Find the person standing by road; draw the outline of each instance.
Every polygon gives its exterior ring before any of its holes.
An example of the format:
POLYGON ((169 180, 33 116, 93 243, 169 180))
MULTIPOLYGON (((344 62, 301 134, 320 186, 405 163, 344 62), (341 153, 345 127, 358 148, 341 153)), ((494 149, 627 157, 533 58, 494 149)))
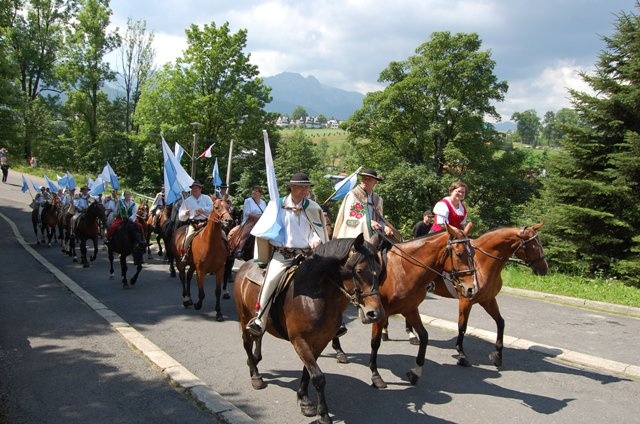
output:
POLYGON ((423 213, 423 219, 416 224, 413 229, 413 239, 427 235, 430 231, 432 226, 434 214, 428 210, 423 213))

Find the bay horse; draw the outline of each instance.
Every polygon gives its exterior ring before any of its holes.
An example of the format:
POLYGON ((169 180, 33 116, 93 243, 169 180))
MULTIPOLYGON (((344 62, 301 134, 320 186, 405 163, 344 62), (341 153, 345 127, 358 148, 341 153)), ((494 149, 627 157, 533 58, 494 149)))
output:
POLYGON ((532 226, 519 228, 518 227, 500 228, 486 233, 477 238, 472 240, 472 245, 476 253, 474 259, 477 277, 477 286, 462 282, 456 287, 452 287, 440 279, 435 280, 434 293, 443 297, 458 298, 458 335, 456 341, 458 365, 465 366, 471 366, 463 349, 463 341, 466 330, 471 309, 474 304, 480 304, 496 323, 497 329, 497 336, 495 344, 495 350, 488 357, 496 367, 502 366, 503 339, 505 322, 500 312, 496 298, 502 287, 501 273, 507 263, 513 255, 522 263, 530 267, 535 275, 546 275, 549 270, 543 248, 537 230, 543 226, 542 222, 532 226))
POLYGON ((143 236, 145 240, 146 244, 145 248, 147 249, 148 259, 152 259, 150 247, 150 240, 151 234, 153 230, 152 225, 148 224, 149 217, 149 207, 147 202, 142 202, 138 207, 136 213, 136 222, 140 224, 140 225, 143 230, 143 236))
POLYGON ((187 226, 179 227, 173 234, 171 244, 173 257, 176 258, 176 263, 183 290, 183 306, 187 308, 192 305, 197 310, 201 309, 205 295, 204 288, 204 277, 210 273, 215 273, 216 283, 216 303, 215 308, 217 321, 224 321, 220 306, 221 288, 223 284, 225 264, 228 254, 226 238, 223 234, 223 227, 229 224, 232 220, 226 200, 215 199, 212 195, 213 207, 208 217, 205 227, 196 234, 192 240, 188 257, 182 262, 180 254, 186 234, 187 226), (194 305, 190 291, 191 279, 195 271, 198 287, 198 300, 194 305), (189 266, 188 273, 185 269, 189 266))
POLYGON ((73 257, 73 262, 77 262, 76 251, 76 241, 80 244, 81 262, 84 268, 89 267, 89 262, 87 259, 87 240, 92 240, 94 249, 94 253, 90 258, 91 262, 96 259, 98 250, 98 238, 100 231, 100 221, 103 221, 105 217, 105 210, 104 205, 96 201, 91 201, 86 211, 78 216, 75 223, 74 234, 70 238, 69 242, 70 246, 69 254, 73 257))
MULTIPOLYGON (((297 395, 302 414, 308 417, 319 415, 319 423, 331 423, 325 395, 325 377, 317 363, 318 357, 335 334, 341 323, 344 311, 350 302, 358 308, 361 321, 365 324, 376 322, 383 318, 384 312, 378 289, 379 261, 374 247, 360 235, 355 239, 338 239, 319 246, 311 256, 302 262, 294 274, 293 279, 277 296, 266 323, 266 330, 275 337, 290 341, 304 365, 297 395), (316 390, 318 398, 317 405, 308 397, 308 388, 310 380, 316 390)), ((256 367, 262 358, 262 337, 254 338, 246 329, 246 325, 255 313, 255 307, 264 273, 253 261, 247 261, 240 267, 234 281, 234 296, 253 389, 260 389, 267 387, 256 367)))
POLYGON ((226 262, 223 288, 223 298, 227 299, 230 297, 227 290, 227 283, 232 280, 232 270, 236 258, 246 261, 253 259, 254 253, 255 237, 250 233, 260 216, 254 215, 250 215, 246 222, 231 228, 227 235, 229 248, 229 255, 226 262))
POLYGON ((146 240, 139 226, 126 218, 119 226, 109 241, 108 246, 108 255, 110 266, 110 278, 114 279, 114 269, 113 267, 114 253, 118 253, 119 255, 123 288, 129 288, 136 284, 139 275, 142 269, 143 260, 143 256, 146 246, 146 240), (136 265, 136 271, 131 280, 128 280, 126 275, 128 270, 127 259, 129 255, 133 256, 134 265, 136 265))
POLYGON ((55 196, 51 202, 46 202, 43 207, 42 213, 38 217, 39 208, 33 209, 31 214, 31 218, 35 236, 36 236, 37 244, 43 244, 47 243, 50 248, 52 240, 56 235, 55 230, 58 223, 58 209, 59 201, 55 196), (40 237, 38 234, 38 224, 40 224, 40 237), (45 232, 47 236, 45 240, 45 232))
POLYGON ((160 208, 160 214, 156 220, 155 214, 149 215, 147 219, 146 224, 149 229, 146 240, 149 247, 151 244, 151 238, 153 234, 156 234, 156 242, 158 246, 158 256, 162 257, 164 254, 163 242, 166 245, 164 238, 163 229, 165 225, 170 219, 172 208, 173 205, 166 205, 160 208))
MULTIPOLYGON (((386 252, 386 265, 381 278, 380 293, 385 313, 384 319, 372 326, 371 351, 369 366, 372 372, 372 382, 375 387, 380 389, 388 387, 378 372, 377 356, 381 343, 382 331, 391 315, 400 314, 415 328, 420 342, 416 359, 416 368, 410 370, 406 374, 411 384, 415 385, 422 373, 428 341, 428 333, 421 321, 418 307, 425 298, 429 283, 438 277, 442 277, 458 285, 463 281, 475 281, 475 271, 473 263, 473 250, 470 240, 463 231, 451 226, 446 226, 446 230, 406 242, 392 243, 386 252)), ((337 353, 338 362, 347 362, 338 338, 334 337, 332 346, 337 353)), ((382 236, 378 233, 372 239, 372 244, 378 244, 382 236)), ((388 243, 388 238, 383 238, 382 243, 388 243)), ((385 249, 383 244, 383 254, 385 249)))

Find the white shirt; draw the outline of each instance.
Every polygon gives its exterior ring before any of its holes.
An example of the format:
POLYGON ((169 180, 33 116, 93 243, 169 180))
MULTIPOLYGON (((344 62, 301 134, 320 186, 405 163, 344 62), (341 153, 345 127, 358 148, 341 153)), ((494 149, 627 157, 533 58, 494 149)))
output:
POLYGON ((194 220, 206 220, 213 208, 213 202, 210 196, 202 194, 197 199, 192 195, 185 199, 180 208, 178 217, 180 221, 194 220), (195 216, 196 209, 203 209, 204 217, 203 215, 195 216))
MULTIPOLYGON (((441 200, 442 201, 437 202, 433 209, 433 212, 435 216, 435 221, 438 225, 449 224, 449 210, 445 202, 441 200)), ((451 205, 455 213, 459 216, 464 215, 465 211, 462 202, 459 203, 458 208, 454 206, 450 199, 447 199, 451 205)), ((460 223, 464 226, 466 222, 466 218, 460 223)))
POLYGON ((252 197, 248 197, 250 198, 245 199, 243 207, 243 218, 242 223, 244 224, 247 220, 250 214, 256 214, 261 215, 267 207, 266 202, 261 198, 258 205, 252 197))
MULTIPOLYGON (((304 200, 298 204, 294 205, 289 194, 283 201, 282 208, 280 212, 285 231, 285 240, 283 246, 289 248, 293 248, 308 249, 312 242, 321 243, 322 239, 313 229, 302 208, 304 200), (298 210, 289 209, 294 207, 298 210)), ((271 241, 271 244, 276 245, 275 241, 271 241)))

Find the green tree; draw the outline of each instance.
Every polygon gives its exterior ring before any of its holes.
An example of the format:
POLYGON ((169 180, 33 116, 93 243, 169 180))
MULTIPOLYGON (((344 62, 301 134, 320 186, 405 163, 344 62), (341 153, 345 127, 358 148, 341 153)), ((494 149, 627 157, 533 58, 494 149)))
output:
MULTIPOLYGON (((219 159, 220 173, 224 175, 232 138, 234 140, 231 181, 230 185, 237 185, 244 173, 249 172, 242 180, 258 183, 264 170, 264 156, 262 129, 268 129, 273 148, 277 146, 278 136, 275 128, 276 114, 270 114, 264 111, 265 104, 270 101, 270 90, 258 76, 258 70, 245 53, 247 34, 246 29, 231 34, 228 22, 219 27, 212 23, 201 28, 195 25, 186 30, 188 46, 183 57, 154 74, 145 85, 134 117, 140 128, 139 142, 144 144, 146 161, 154 167, 146 175, 155 175, 156 181, 160 182, 162 173, 162 153, 160 147, 160 136, 164 135, 170 145, 177 140, 188 145, 184 146, 189 152, 193 137, 192 121, 203 124, 197 135, 196 156, 213 143, 212 154, 219 159)), ((198 162, 197 178, 204 180, 210 177, 213 164, 202 160, 198 162)))
POLYGON ((386 167, 403 162, 417 165, 426 164, 428 169, 441 176, 445 173, 446 168, 457 164, 448 164, 445 156, 448 146, 453 143, 459 151, 466 151, 465 145, 477 144, 483 133, 483 118, 487 116, 500 119, 492 102, 503 100, 508 87, 506 82, 497 80, 493 72, 496 63, 491 59, 489 51, 480 51, 481 42, 477 34, 458 34, 452 35, 448 32, 435 32, 429 41, 417 47, 415 55, 402 62, 392 62, 380 75, 378 81, 387 85, 383 91, 371 93, 366 96, 362 107, 342 126, 350 130, 350 140, 368 151, 368 156, 372 162, 382 164, 386 167))
POLYGON ((43 91, 57 89, 59 82, 55 71, 62 49, 64 31, 68 26, 75 8, 75 2, 68 0, 34 0, 26 2, 10 2, 4 5, 13 13, 6 32, 10 45, 9 60, 16 64, 15 70, 17 74, 12 75, 12 79, 18 82, 21 93, 21 99, 16 109, 20 116, 22 131, 21 135, 23 155, 26 160, 31 156, 33 145, 42 141, 45 134, 41 129, 50 123, 43 120, 50 114, 40 114, 42 104, 36 104, 43 91))
POLYGON ((538 145, 538 140, 541 127, 540 119, 535 110, 531 109, 523 112, 516 112, 512 115, 511 119, 517 123, 517 132, 522 143, 535 147, 538 145))
MULTIPOLYGON (((281 140, 278 145, 274 157, 274 163, 277 179, 280 183, 280 193, 287 193, 285 184, 294 173, 302 171, 307 172, 310 176, 322 178, 321 159, 317 147, 311 140, 307 133, 301 129, 295 129, 291 134, 281 140)), ((315 182, 319 178, 313 178, 315 182)))
POLYGON ((563 270, 583 273, 588 276, 598 275, 615 276, 637 283, 640 269, 639 245, 640 239, 640 113, 635 105, 640 101, 640 75, 637 71, 640 61, 638 42, 640 35, 640 19, 634 13, 622 13, 617 16, 615 35, 603 37, 606 47, 600 54, 594 73, 580 75, 598 95, 571 90, 572 102, 582 124, 567 125, 562 143, 563 151, 550 161, 549 176, 545 181, 540 200, 533 202, 532 208, 542 211, 546 225, 546 249, 553 264, 563 270))
POLYGON ((133 128, 132 117, 137 105, 141 94, 141 88, 153 72, 153 64, 155 56, 155 52, 152 46, 154 36, 153 32, 148 33, 146 29, 146 21, 133 21, 128 18, 126 31, 122 39, 122 44, 120 50, 122 83, 125 93, 125 105, 126 109, 125 120, 125 130, 130 132, 133 128))
POLYGON ((306 110, 303 106, 296 106, 293 110, 291 114, 291 121, 295 121, 306 118, 308 114, 306 110))
POLYGON ((103 60, 105 55, 119 47, 121 41, 117 32, 106 32, 110 21, 111 11, 108 0, 83 0, 67 35, 65 58, 60 69, 63 76, 68 97, 69 110, 75 116, 82 117, 81 121, 73 124, 75 142, 79 156, 78 161, 83 168, 92 171, 96 169, 96 164, 104 163, 106 158, 113 153, 107 137, 100 138, 99 115, 99 107, 108 103, 107 95, 101 90, 104 82, 115 80, 115 74, 103 60))

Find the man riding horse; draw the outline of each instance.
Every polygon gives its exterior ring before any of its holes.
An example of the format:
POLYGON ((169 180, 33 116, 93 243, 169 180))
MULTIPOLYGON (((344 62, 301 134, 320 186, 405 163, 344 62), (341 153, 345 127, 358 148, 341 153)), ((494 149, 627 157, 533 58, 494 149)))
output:
POLYGON ((107 239, 105 243, 108 243, 123 221, 128 220, 139 226, 143 235, 144 231, 141 225, 136 221, 138 206, 133 199, 131 191, 124 191, 124 199, 119 200, 114 212, 116 217, 113 222, 109 227, 107 231, 107 239))
POLYGON ((74 215, 72 216, 70 226, 70 232, 72 236, 75 234, 75 227, 79 216, 84 213, 88 208, 90 199, 89 188, 86 186, 81 187, 79 196, 73 200, 74 215))

